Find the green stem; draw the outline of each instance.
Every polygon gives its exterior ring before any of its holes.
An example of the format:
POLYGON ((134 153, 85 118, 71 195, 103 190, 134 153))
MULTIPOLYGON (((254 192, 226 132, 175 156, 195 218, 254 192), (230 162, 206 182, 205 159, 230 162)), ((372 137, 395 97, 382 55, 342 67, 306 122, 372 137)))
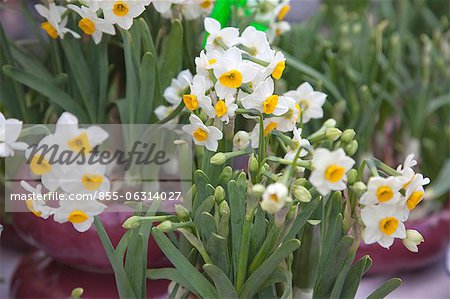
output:
POLYGON ((239 257, 238 262, 237 276, 235 285, 238 292, 239 293, 245 281, 247 270, 250 243, 251 235, 250 236, 252 221, 253 223, 253 217, 255 209, 253 208, 246 213, 241 240, 239 257))
POLYGON ((373 159, 373 160, 375 163, 376 167, 377 167, 384 172, 389 175, 394 176, 401 176, 402 174, 392 168, 381 161, 377 159, 373 159))
POLYGON ((275 162, 281 164, 287 165, 291 165, 303 167, 308 169, 312 169, 312 166, 311 161, 305 161, 296 159, 296 162, 289 160, 273 156, 266 157, 268 161, 275 162))

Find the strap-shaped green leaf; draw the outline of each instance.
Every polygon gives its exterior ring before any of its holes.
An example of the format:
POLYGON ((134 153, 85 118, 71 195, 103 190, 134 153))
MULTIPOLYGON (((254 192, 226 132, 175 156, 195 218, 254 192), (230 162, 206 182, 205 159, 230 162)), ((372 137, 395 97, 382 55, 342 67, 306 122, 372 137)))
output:
POLYGON ((220 298, 225 299, 232 299, 239 298, 237 293, 234 287, 229 279, 225 273, 221 269, 216 266, 212 264, 206 264, 202 267, 208 275, 213 281, 214 285, 215 285, 218 292, 220 298))
POLYGON ((384 283, 383 285, 378 288, 366 298, 369 299, 380 299, 384 298, 389 294, 392 292, 401 285, 402 281, 401 279, 397 278, 392 278, 384 283))
POLYGON ((353 265, 348 273, 341 292, 340 297, 343 298, 354 298, 361 280, 361 279, 367 268, 367 266, 371 264, 371 260, 369 256, 364 256, 357 262, 353 265))
POLYGON ((161 74, 160 80, 162 88, 166 88, 170 83, 172 79, 177 75, 180 70, 182 62, 182 55, 179 54, 183 47, 183 30, 181 22, 179 20, 175 20, 172 24, 172 27, 169 35, 163 47, 163 51, 164 55, 162 58, 160 67, 158 69, 160 70, 161 74))
POLYGON ((147 277, 154 280, 165 279, 173 281, 179 284, 187 289, 196 295, 198 295, 198 294, 197 290, 193 287, 189 280, 185 278, 185 276, 181 274, 179 270, 174 268, 163 268, 159 269, 151 269, 147 270, 147 277))

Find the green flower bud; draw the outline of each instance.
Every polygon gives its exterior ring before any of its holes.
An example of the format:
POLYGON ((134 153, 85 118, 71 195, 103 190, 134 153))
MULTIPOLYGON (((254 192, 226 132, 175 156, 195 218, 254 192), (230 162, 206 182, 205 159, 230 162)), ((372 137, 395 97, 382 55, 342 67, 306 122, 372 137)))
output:
POLYGON ((296 186, 307 186, 308 182, 306 178, 301 178, 297 179, 296 181, 294 181, 293 185, 296 186))
POLYGON ((302 202, 310 202, 312 197, 309 191, 303 186, 294 186, 293 189, 293 194, 295 198, 302 202))
POLYGON ((228 204, 227 201, 222 201, 219 206, 219 211, 220 215, 222 215, 230 213, 230 209, 228 204))
POLYGON ((252 190, 252 194, 257 198, 261 197, 265 190, 265 186, 261 184, 257 184, 253 186, 252 190))
POLYGON ((325 132, 325 135, 327 139, 333 141, 337 141, 340 137, 342 135, 342 131, 338 129, 333 127, 334 128, 327 128, 325 132))
POLYGON ((166 233, 172 231, 172 226, 173 226, 171 221, 165 220, 167 221, 164 221, 157 226, 157 230, 158 229, 161 231, 166 233))
POLYGON ((355 140, 352 141, 344 147, 344 149, 347 154, 347 155, 352 156, 357 153, 358 147, 358 142, 355 140))
POLYGON ((225 191, 223 187, 219 185, 215 188, 214 197, 217 203, 218 203, 222 202, 225 198, 225 191))
POLYGON ((71 298, 73 299, 80 298, 84 292, 83 288, 79 288, 81 287, 77 288, 76 288, 72 290, 71 294, 71 298))
POLYGON ((190 216, 190 213, 184 206, 180 205, 175 205, 175 211, 180 220, 185 221, 189 220, 190 216))
POLYGON ((327 128, 331 128, 336 126, 337 122, 336 124, 336 120, 335 120, 331 118, 327 120, 323 123, 323 127, 327 128))
POLYGON ((231 180, 233 173, 232 169, 229 165, 222 170, 222 171, 219 177, 219 182, 223 183, 227 183, 231 180))
POLYGON ((365 191, 366 193, 367 187, 363 182, 359 181, 357 182, 355 182, 352 186, 352 190, 359 196, 361 196, 365 191))
POLYGON ((347 174, 348 181, 349 185, 353 185, 356 182, 358 173, 356 169, 351 169, 347 174))
POLYGON ((225 163, 227 159, 226 160, 226 155, 223 153, 217 153, 210 159, 210 163, 214 165, 221 165, 225 163))
POLYGON ((132 216, 126 220, 122 225, 123 228, 128 229, 133 229, 139 227, 141 223, 140 219, 142 218, 138 216, 132 216))
POLYGON ((356 134, 356 132, 352 129, 348 129, 344 131, 341 137, 341 140, 345 143, 350 143, 354 138, 356 134))
POLYGON ((253 156, 252 155, 249 159, 248 167, 249 171, 252 175, 256 174, 259 170, 259 164, 257 159, 253 156))

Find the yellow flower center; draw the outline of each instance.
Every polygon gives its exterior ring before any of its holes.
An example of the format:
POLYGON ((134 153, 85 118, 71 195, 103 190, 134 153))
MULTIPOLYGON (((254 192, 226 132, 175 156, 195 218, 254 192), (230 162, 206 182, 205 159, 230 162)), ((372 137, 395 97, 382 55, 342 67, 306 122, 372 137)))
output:
POLYGON ((81 223, 87 220, 89 217, 87 214, 82 211, 78 210, 75 210, 71 212, 68 217, 68 221, 74 224, 81 223))
POLYGON ((33 200, 29 199, 30 200, 26 200, 26 204, 27 208, 36 216, 39 217, 43 214, 42 213, 35 210, 33 206, 33 200))
POLYGON ((296 120, 297 122, 300 118, 302 111, 302 110, 299 104, 295 104, 295 107, 298 111, 299 112, 297 116, 296 120))
POLYGON ((409 210, 413 210, 422 200, 424 195, 424 192, 420 191, 416 191, 411 194, 406 203, 409 210))
POLYGON ((96 28, 95 24, 90 19, 86 18, 82 18, 79 22, 78 25, 81 30, 87 35, 91 35, 95 32, 96 28))
POLYGON ((227 113, 227 107, 224 101, 222 100, 220 100, 216 103, 215 108, 215 112, 217 116, 217 117, 221 117, 227 113))
POLYGON ((263 102, 263 109, 264 113, 269 114, 274 113, 272 112, 276 109, 279 99, 278 95, 273 95, 269 97, 263 102))
POLYGON ((113 6, 113 13, 117 16, 122 17, 127 15, 129 11, 129 8, 127 4, 122 1, 117 1, 113 6))
POLYGON ((325 178, 329 181, 333 183, 335 183, 342 179, 345 173, 345 168, 341 166, 333 164, 326 169, 325 174, 325 178))
POLYGON ((194 130, 193 136, 195 139, 201 142, 206 140, 208 136, 208 132, 200 128, 198 128, 195 132, 194 130))
POLYGON ((382 186, 378 188, 377 191, 376 195, 379 202, 384 202, 388 201, 392 199, 394 195, 394 191, 388 186, 382 186))
POLYGON ((213 58, 208 60, 209 65, 212 65, 216 63, 217 61, 218 60, 213 58))
POLYGON ((385 234, 390 236, 391 235, 396 231, 399 225, 399 220, 394 217, 388 217, 381 220, 380 219, 379 226, 380 230, 385 234))
POLYGON ((44 22, 41 24, 41 28, 46 31, 46 32, 51 38, 56 39, 58 38, 58 34, 56 29, 48 22, 44 22))
POLYGON ((85 174, 84 176, 83 174, 81 181, 83 185, 86 189, 91 191, 96 190, 100 187, 99 186, 103 183, 103 176, 99 175, 93 175, 85 174))
POLYGON ((192 111, 197 109, 199 107, 197 98, 196 96, 192 94, 187 94, 189 95, 183 95, 183 101, 185 105, 188 109, 192 111))
POLYGON ((91 151, 92 149, 88 137, 86 133, 82 133, 68 141, 67 144, 71 150, 72 149, 74 152, 81 153, 79 152, 87 153, 91 151))
POLYGON ((301 109, 305 110, 308 109, 309 105, 309 104, 308 100, 303 99, 302 98, 299 102, 301 109))
POLYGON ((284 20, 284 19, 289 11, 290 11, 290 5, 286 5, 282 7, 279 12, 277 17, 278 21, 280 21, 284 20))
POLYGON ((278 125, 276 122, 272 122, 270 123, 265 127, 264 132, 264 136, 268 136, 270 132, 277 128, 277 124, 278 125))
POLYGON ((212 1, 210 0, 204 0, 200 3, 200 7, 204 8, 202 9, 207 9, 212 5, 212 1))
POLYGON ((34 155, 30 163, 30 168, 33 173, 37 175, 43 175, 51 171, 52 166, 50 165, 49 161, 45 159, 40 155, 34 155))
POLYGON ((280 61, 276 66, 273 72, 272 73, 272 77, 277 80, 278 80, 282 77, 285 67, 285 61, 280 61))
POLYGON ((241 86, 243 78, 242 73, 237 70, 232 70, 230 71, 225 73, 220 76, 219 80, 222 85, 226 87, 233 88, 237 88, 241 86))
POLYGON ((279 200, 279 199, 276 194, 271 194, 270 197, 271 200, 275 202, 278 202, 279 200))

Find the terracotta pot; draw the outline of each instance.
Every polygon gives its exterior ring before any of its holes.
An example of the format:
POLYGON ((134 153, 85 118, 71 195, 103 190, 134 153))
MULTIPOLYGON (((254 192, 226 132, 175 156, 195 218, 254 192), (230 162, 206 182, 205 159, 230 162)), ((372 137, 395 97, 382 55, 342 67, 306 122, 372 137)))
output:
MULTIPOLYGON (((82 297, 83 299, 106 298, 119 298, 116 288, 114 276, 111 274, 104 274, 85 272, 59 264, 41 252, 34 252, 24 257, 15 272, 11 283, 10 294, 11 298, 43 298, 50 299, 55 298, 60 299, 69 298, 73 289, 80 287, 84 290, 82 297)), ((155 281, 147 280, 147 298, 154 298, 160 299, 168 297, 168 281, 161 280, 155 281)))
POLYGON ((447 208, 421 219, 406 222, 405 224, 407 229, 414 229, 418 231, 423 235, 425 242, 419 245, 419 252, 415 253, 408 251, 399 239, 396 239, 390 249, 386 249, 376 244, 368 245, 361 243, 357 253, 357 260, 365 255, 369 255, 373 260, 373 264, 368 273, 387 273, 391 274, 397 272, 402 272, 411 271, 426 266, 443 259, 449 245, 450 237, 450 207, 447 208))
MULTIPOLYGON (((93 225, 88 231, 82 233, 76 231, 70 223, 59 224, 50 218, 46 220, 37 217, 31 213, 13 213, 13 224, 24 240, 43 251, 49 256, 61 263, 79 268, 96 272, 112 272, 111 268, 103 247, 95 229, 93 225)), ((108 234, 113 245, 116 246, 126 231, 121 225, 125 220, 133 214, 131 210, 121 205, 114 205, 107 208, 107 210, 99 216, 108 234)), ((170 264, 154 240, 150 237, 148 251, 148 268, 155 268, 169 266, 170 264)))

